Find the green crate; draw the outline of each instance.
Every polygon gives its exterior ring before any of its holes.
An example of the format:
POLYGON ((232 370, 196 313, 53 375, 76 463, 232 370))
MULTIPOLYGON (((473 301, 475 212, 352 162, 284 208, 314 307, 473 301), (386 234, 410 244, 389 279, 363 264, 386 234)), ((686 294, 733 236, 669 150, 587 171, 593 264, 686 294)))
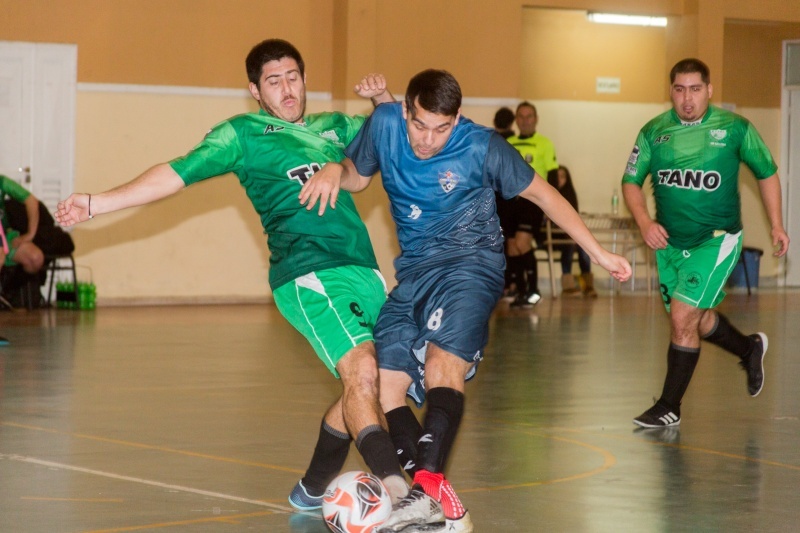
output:
POLYGON ((77 301, 76 300, 76 293, 74 284, 70 282, 58 282, 56 285, 56 300, 58 308, 86 310, 95 309, 96 303, 96 285, 92 282, 78 282, 77 301))

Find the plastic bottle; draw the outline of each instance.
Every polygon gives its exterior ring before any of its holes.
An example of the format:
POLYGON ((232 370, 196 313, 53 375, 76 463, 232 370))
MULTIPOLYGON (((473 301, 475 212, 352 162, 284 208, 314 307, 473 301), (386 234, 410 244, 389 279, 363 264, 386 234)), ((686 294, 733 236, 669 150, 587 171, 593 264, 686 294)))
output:
POLYGON ((78 285, 79 299, 77 308, 82 310, 88 308, 88 286, 84 283, 79 283, 78 285))
POLYGON ((96 287, 94 283, 90 282, 88 288, 87 309, 96 309, 96 287))
POLYGON ((612 195, 611 202, 611 212, 614 216, 619 214, 619 199, 618 190, 615 188, 612 195))

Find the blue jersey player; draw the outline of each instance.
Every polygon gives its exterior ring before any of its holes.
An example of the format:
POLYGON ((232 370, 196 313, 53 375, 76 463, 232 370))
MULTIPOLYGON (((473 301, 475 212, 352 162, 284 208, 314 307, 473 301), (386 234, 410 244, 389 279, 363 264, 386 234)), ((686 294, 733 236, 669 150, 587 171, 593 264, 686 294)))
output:
MULTIPOLYGON (((428 496, 440 502, 450 531, 472 531, 471 519, 443 474, 444 465, 455 438, 463 412, 465 381, 474 375, 488 339, 488 319, 503 291, 505 266, 502 235, 496 210, 495 191, 508 199, 520 195, 537 204, 597 262, 621 282, 629 278, 632 269, 625 259, 600 247, 571 205, 527 164, 518 152, 496 133, 461 116, 461 90, 453 75, 441 70, 425 70, 410 80, 404 102, 379 105, 346 151, 348 158, 340 164, 329 164, 306 183, 299 198, 310 209, 319 202, 319 212, 335 205, 339 188, 355 192, 368 186, 371 176, 380 170, 402 252, 395 262, 398 283, 382 308, 374 331, 380 366, 381 404, 402 463, 414 480, 414 489, 396 507, 411 509, 428 504, 428 496), (422 427, 405 401, 406 394, 420 405, 427 400, 427 409, 422 427)), ((401 512, 394 512, 381 531, 401 531, 410 524, 401 512)))

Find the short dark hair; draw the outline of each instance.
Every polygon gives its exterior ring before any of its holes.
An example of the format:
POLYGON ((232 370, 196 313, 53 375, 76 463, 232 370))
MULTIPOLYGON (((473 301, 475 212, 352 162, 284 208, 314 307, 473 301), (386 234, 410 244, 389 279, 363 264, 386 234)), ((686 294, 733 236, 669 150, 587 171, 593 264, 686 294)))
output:
POLYGON ((287 57, 295 60, 299 68, 301 76, 304 76, 304 62, 300 53, 292 44, 287 41, 280 39, 267 39, 254 46, 249 53, 246 59, 246 68, 249 82, 259 85, 259 81, 265 64, 274 60, 279 60, 287 57))
POLYGON ((501 107, 496 113, 494 117, 493 124, 496 129, 505 130, 510 128, 513 123, 515 119, 515 114, 510 108, 506 107, 501 107))
POLYGON ((522 101, 524 102, 519 103, 516 109, 516 113, 519 113, 520 109, 524 107, 528 107, 532 109, 534 111, 534 115, 538 117, 538 113, 536 108, 535 105, 527 101, 522 101))
POLYGON ((674 83, 675 79, 678 74, 682 74, 699 73, 704 84, 710 84, 710 68, 702 61, 695 58, 687 58, 680 61, 674 65, 670 72, 670 84, 674 83))
POLYGON ((422 109, 429 112, 446 116, 456 116, 461 106, 462 96, 461 88, 453 75, 444 70, 427 69, 414 76, 409 82, 405 96, 406 108, 413 118, 415 112, 414 107, 416 101, 422 109))

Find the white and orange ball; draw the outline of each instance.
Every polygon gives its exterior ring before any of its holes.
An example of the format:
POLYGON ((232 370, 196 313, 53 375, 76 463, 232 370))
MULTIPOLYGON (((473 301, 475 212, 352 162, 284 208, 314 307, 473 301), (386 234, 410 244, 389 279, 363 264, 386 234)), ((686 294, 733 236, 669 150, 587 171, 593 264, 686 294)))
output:
POLYGON ((330 483, 323 496, 322 510, 325 521, 329 528, 336 533, 372 533, 379 526, 384 523, 391 513, 392 507, 391 499, 383 483, 375 475, 362 471, 352 471, 340 475, 330 483))

